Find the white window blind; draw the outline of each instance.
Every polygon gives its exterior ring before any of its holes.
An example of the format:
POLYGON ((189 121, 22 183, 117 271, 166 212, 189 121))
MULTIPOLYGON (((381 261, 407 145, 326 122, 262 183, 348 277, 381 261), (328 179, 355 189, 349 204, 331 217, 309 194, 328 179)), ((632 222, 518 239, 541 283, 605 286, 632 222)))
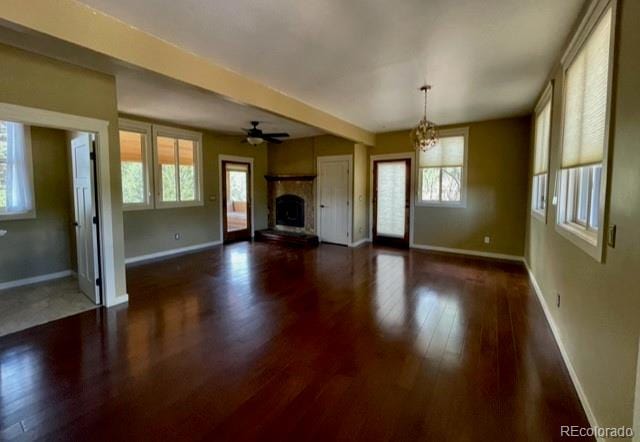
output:
POLYGON ((406 193, 406 161, 385 162, 377 163, 377 233, 384 236, 403 237, 405 233, 405 215, 406 193))
POLYGON ((605 125, 607 106, 610 37, 611 33, 612 12, 610 7, 603 16, 573 60, 566 72, 565 93, 565 106, 562 160, 562 168, 569 168, 599 163, 603 161, 605 125))
POLYGON ((536 117, 535 126, 535 138, 534 175, 545 174, 548 170, 549 140, 551 115, 551 101, 548 101, 541 111, 536 117))
POLYGON ((436 146, 425 152, 420 151, 419 160, 419 167, 452 167, 463 166, 464 160, 464 136, 453 136, 449 137, 442 137, 436 145, 436 146))

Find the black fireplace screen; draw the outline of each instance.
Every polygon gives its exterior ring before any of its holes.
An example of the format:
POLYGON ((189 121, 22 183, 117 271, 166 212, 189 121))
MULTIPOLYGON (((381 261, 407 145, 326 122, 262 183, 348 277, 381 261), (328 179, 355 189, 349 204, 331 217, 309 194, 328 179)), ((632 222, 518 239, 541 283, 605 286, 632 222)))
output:
POLYGON ((276 198, 276 224, 280 225, 296 227, 304 227, 305 224, 304 219, 304 199, 295 195, 286 194, 276 198))

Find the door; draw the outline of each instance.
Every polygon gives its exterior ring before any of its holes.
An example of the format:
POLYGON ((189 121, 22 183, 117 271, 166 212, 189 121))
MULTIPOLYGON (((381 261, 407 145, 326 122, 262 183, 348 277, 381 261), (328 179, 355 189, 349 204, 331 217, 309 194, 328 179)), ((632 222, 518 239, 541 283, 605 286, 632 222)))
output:
POLYGON ((225 243, 243 240, 251 240, 251 224, 251 168, 249 163, 236 162, 230 161, 222 161, 222 165, 223 177, 222 181, 223 209, 223 237, 225 243))
POLYGON ((93 184, 94 169, 91 158, 92 146, 92 135, 87 133, 79 133, 72 136, 71 145, 72 173, 74 208, 74 222, 76 238, 77 260, 77 278, 81 290, 92 302, 100 304, 100 289, 98 284, 99 270, 97 232, 97 215, 95 210, 93 184))
POLYGON ((319 233, 319 241, 344 245, 348 245, 350 239, 349 234, 350 228, 349 224, 350 178, 350 159, 327 159, 319 158, 318 169, 319 233))
POLYGON ((373 242, 402 247, 409 247, 410 185, 410 160, 405 158, 400 160, 381 160, 373 162, 373 181, 374 185, 373 194, 373 242))

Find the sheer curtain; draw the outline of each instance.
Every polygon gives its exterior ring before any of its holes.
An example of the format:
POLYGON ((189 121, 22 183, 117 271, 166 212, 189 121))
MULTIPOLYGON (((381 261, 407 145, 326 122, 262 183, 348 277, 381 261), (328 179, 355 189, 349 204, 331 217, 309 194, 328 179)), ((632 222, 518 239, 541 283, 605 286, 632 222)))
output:
POLYGON ((28 138, 27 132, 30 128, 19 123, 7 122, 7 159, 6 182, 6 211, 10 214, 16 214, 30 212, 33 208, 33 194, 31 174, 31 162, 30 153, 27 146, 28 138))

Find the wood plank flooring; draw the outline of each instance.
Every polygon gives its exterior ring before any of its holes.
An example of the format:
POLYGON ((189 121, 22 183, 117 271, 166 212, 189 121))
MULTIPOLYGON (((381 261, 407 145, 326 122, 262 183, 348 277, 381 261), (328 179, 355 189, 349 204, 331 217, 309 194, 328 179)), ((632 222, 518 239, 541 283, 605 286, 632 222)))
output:
POLYGON ((0 338, 0 440, 251 440, 476 441, 559 440, 561 425, 589 426, 522 264, 457 257, 414 250, 395 250, 366 245, 355 249, 326 245, 306 250, 265 243, 240 243, 130 268, 127 273, 130 305, 92 311, 0 338))

